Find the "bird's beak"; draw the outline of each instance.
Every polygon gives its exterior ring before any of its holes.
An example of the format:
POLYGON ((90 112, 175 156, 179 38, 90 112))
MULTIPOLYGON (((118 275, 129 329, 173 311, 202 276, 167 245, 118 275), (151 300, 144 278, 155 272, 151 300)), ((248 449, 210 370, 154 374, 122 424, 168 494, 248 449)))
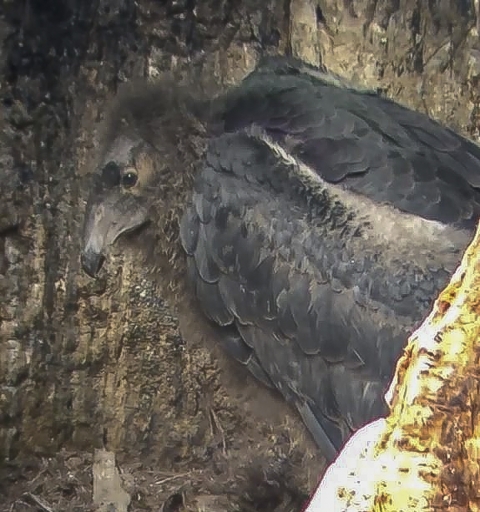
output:
POLYGON ((93 206, 87 210, 85 221, 83 241, 83 247, 81 255, 81 265, 86 274, 93 278, 97 275, 101 268, 105 259, 105 253, 108 245, 109 233, 112 233, 112 229, 115 225, 114 219, 112 215, 112 208, 107 208, 101 204, 93 206))
POLYGON ((93 278, 95 278, 102 266, 105 259, 104 255, 106 242, 105 237, 101 234, 106 230, 102 229, 101 222, 97 222, 89 232, 87 239, 85 241, 81 255, 81 262, 82 268, 87 275, 93 278))
POLYGON ((120 235, 137 228, 144 224, 146 221, 147 214, 145 208, 140 208, 130 209, 121 204, 117 203, 110 204, 107 202, 88 206, 85 219, 83 239, 83 246, 81 256, 81 262, 82 268, 86 274, 93 278, 96 277, 102 266, 109 247, 115 242, 120 235))

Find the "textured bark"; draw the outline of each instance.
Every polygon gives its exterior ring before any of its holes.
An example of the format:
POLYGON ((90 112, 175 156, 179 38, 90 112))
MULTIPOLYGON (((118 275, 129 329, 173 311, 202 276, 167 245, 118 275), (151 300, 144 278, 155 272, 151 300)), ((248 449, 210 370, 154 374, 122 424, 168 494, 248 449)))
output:
POLYGON ((297 417, 237 368, 208 347, 201 338, 183 341, 169 306, 136 265, 134 255, 115 253, 99 281, 92 282, 79 271, 80 225, 86 191, 84 178, 95 146, 96 123, 119 82, 175 68, 181 73, 194 69, 212 90, 238 82, 254 65, 261 53, 291 52, 313 63, 324 62, 330 69, 367 86, 383 88, 387 94, 477 138, 480 133, 479 104, 480 50, 475 2, 452 0, 421 1, 413 0, 266 0, 147 1, 117 0, 3 2, 0 23, 2 105, 0 155, 3 176, 0 187, 0 458, 9 460, 26 453, 52 454, 62 447, 88 450, 105 445, 109 449, 172 469, 209 467, 212 473, 231 474, 259 458, 273 473, 295 471, 292 488, 307 491, 317 478, 321 462, 297 417))

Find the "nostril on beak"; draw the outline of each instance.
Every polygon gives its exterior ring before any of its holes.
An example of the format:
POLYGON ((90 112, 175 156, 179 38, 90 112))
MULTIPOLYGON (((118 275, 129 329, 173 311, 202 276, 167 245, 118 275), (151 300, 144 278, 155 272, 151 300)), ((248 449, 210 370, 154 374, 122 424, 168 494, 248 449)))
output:
POLYGON ((81 265, 83 270, 89 277, 94 278, 96 277, 102 267, 105 260, 103 254, 88 250, 81 253, 81 265))

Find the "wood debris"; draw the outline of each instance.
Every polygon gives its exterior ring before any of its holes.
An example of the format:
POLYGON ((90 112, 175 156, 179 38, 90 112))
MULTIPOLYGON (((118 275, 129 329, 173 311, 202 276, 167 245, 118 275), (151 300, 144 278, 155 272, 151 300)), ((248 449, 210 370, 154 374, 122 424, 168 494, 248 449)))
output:
POLYGON ((128 493, 122 488, 122 482, 115 460, 115 453, 102 449, 96 449, 94 454, 93 473, 93 500, 98 512, 127 512, 131 499, 128 493))

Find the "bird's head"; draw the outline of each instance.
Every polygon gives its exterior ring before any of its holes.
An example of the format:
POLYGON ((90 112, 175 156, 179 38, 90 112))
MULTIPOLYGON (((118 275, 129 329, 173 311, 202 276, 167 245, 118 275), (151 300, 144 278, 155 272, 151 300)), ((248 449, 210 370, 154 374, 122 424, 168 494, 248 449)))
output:
POLYGON ((128 136, 119 136, 113 143, 106 153, 93 177, 91 190, 87 203, 83 232, 83 245, 81 259, 83 269, 90 277, 95 277, 101 268, 109 248, 123 234, 137 230, 149 222, 155 197, 155 186, 161 173, 159 168, 161 164, 158 160, 156 151, 148 142, 128 136))
POLYGON ((132 237, 136 241, 135 248, 140 245, 148 252, 156 244, 155 252, 168 253, 175 237, 173 222, 179 215, 184 206, 186 193, 191 187, 195 167, 198 163, 206 137, 205 124, 209 114, 209 101, 193 94, 194 87, 188 84, 181 86, 169 76, 152 84, 143 82, 128 84, 121 90, 107 112, 99 143, 99 153, 85 213, 81 259, 83 270, 92 277, 97 275, 110 248, 118 238, 128 232, 143 232, 143 239, 132 237), (157 238, 154 245, 149 237, 153 233, 157 238), (139 230, 147 224, 151 224, 151 229, 139 230))

